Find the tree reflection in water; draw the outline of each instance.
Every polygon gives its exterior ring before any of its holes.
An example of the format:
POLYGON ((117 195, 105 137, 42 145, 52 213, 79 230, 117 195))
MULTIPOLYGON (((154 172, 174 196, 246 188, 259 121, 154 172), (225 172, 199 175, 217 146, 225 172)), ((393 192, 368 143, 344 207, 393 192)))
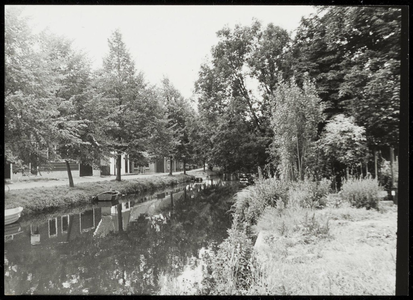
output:
MULTIPOLYGON (((171 197, 171 205, 159 208, 156 215, 141 215, 130 223, 126 229, 110 233, 98 239, 80 235, 66 243, 57 244, 44 251, 21 251, 5 252, 5 294, 157 294, 161 288, 159 278, 161 276, 178 277, 185 269, 197 267, 198 250, 221 242, 227 235, 227 230, 231 225, 231 217, 228 212, 232 203, 231 199, 238 186, 214 186, 210 185, 197 192, 195 197, 191 197, 194 193, 194 187, 186 189, 179 197, 171 197)), ((74 222, 69 222, 68 231, 72 230, 70 226, 74 222)), ((119 228, 122 228, 122 222, 119 218, 119 228)))

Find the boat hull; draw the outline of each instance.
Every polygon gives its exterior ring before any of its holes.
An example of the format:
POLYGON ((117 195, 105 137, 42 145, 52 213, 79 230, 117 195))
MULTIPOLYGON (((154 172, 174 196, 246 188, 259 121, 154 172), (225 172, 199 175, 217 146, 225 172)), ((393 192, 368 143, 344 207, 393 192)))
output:
POLYGON ((103 193, 96 195, 96 200, 101 201, 114 201, 118 200, 120 193, 118 192, 106 192, 104 193, 103 193))
POLYGON ((17 207, 19 208, 10 209, 6 209, 5 212, 5 225, 8 225, 17 222, 21 216, 21 213, 23 209, 22 207, 17 207))

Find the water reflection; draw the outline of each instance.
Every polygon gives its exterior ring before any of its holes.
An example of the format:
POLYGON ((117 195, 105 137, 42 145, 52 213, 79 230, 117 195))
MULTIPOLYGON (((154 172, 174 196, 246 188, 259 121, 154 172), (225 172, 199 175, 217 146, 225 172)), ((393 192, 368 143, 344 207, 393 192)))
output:
POLYGON ((130 196, 124 197, 115 202, 98 202, 83 210, 50 217, 46 221, 38 223, 34 222, 25 226, 15 223, 13 228, 5 226, 5 237, 8 241, 5 245, 5 294, 154 294, 159 292, 162 282, 158 280, 162 274, 174 277, 183 276, 184 272, 199 254, 200 249, 207 247, 212 242, 222 241, 231 222, 228 212, 231 203, 225 201, 232 197, 235 187, 224 187, 219 180, 214 179, 164 191, 142 197, 130 196))

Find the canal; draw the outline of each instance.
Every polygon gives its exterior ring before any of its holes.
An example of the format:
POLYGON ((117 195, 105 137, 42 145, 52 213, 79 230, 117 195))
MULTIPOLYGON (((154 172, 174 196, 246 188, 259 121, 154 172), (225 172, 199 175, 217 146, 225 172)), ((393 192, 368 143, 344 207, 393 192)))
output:
POLYGON ((107 295, 112 294, 150 295, 163 294, 171 280, 180 279, 187 282, 199 275, 202 253, 207 249, 213 248, 225 239, 232 220, 229 210, 232 204, 233 196, 240 187, 237 183, 222 181, 217 177, 200 183, 187 184, 145 195, 130 195, 122 197, 115 202, 97 202, 81 207, 34 216, 5 227, 4 262, 4 291, 6 295, 45 294, 107 295))

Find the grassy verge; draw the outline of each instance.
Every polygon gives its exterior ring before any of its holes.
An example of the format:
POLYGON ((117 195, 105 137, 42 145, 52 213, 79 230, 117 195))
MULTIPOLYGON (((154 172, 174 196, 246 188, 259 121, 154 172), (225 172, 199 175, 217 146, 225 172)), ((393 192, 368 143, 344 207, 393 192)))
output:
POLYGON ((5 194, 5 208, 11 208, 20 206, 24 208, 23 215, 28 215, 58 208, 77 206, 82 204, 89 203, 94 195, 107 190, 109 186, 114 189, 119 191, 124 194, 136 194, 170 186, 189 181, 194 177, 192 175, 183 175, 165 176, 156 176, 149 178, 142 178, 130 180, 124 180, 119 182, 115 180, 102 182, 80 183, 72 188, 65 186, 46 187, 18 190, 7 191, 5 194))

